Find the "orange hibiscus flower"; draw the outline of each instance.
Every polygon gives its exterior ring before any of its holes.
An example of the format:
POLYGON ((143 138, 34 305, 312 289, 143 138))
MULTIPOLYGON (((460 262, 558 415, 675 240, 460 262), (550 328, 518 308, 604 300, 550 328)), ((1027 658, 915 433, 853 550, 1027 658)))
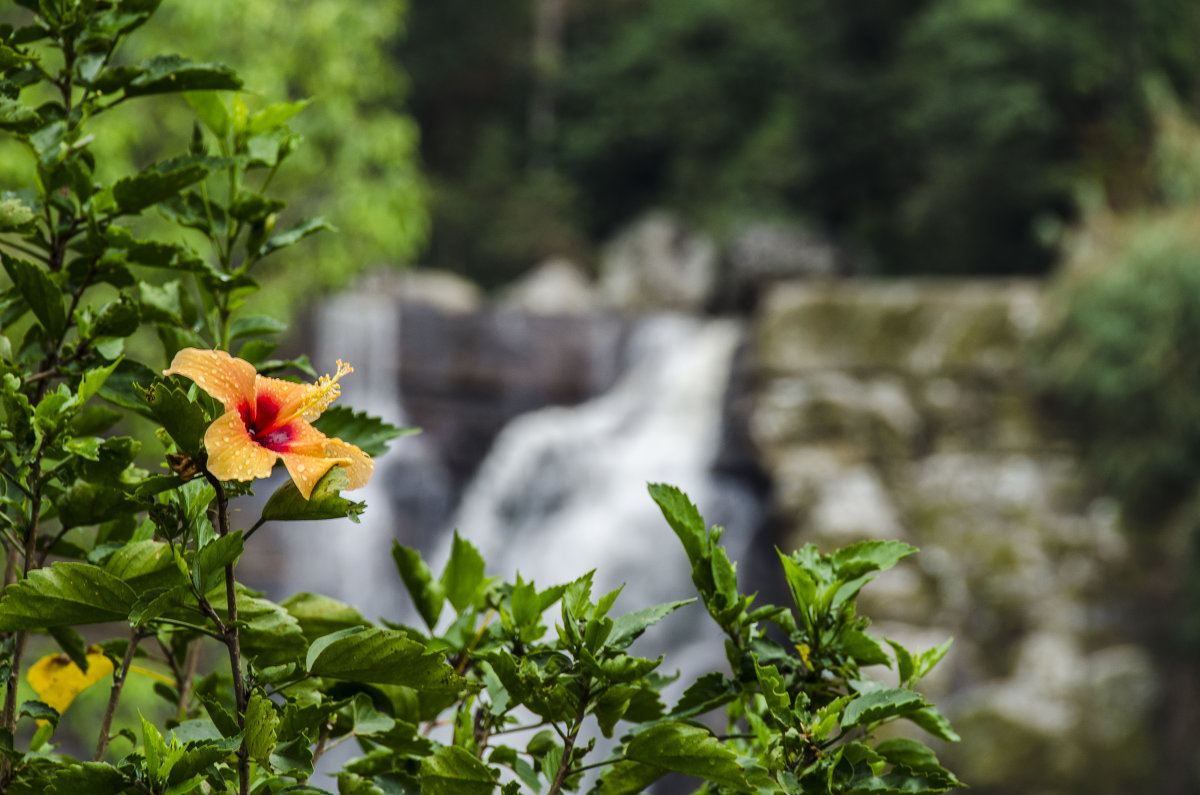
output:
POLYGON ((207 469, 219 480, 248 480, 267 477, 277 459, 282 459, 299 492, 308 500, 315 485, 334 465, 344 468, 352 490, 366 485, 374 470, 374 461, 359 448, 340 439, 327 437, 310 424, 341 393, 337 381, 353 369, 339 361, 336 375, 323 377, 315 384, 300 384, 259 375, 252 364, 223 351, 188 348, 179 351, 163 375, 184 375, 225 406, 226 412, 210 424, 203 441, 208 452, 207 469))

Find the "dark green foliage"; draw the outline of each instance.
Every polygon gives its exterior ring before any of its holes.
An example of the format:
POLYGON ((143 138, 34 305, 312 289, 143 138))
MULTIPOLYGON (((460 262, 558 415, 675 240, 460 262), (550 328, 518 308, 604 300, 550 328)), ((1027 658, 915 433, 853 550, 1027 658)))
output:
POLYGON ((1047 271, 1056 253, 1057 229, 1077 216, 1075 188, 1081 179, 1104 185, 1118 206, 1138 200, 1145 192, 1144 166, 1153 129, 1144 87, 1159 76, 1181 97, 1193 97, 1200 68, 1200 14, 1189 0, 1097 4, 1075 0, 844 2, 837 0, 646 0, 601 4, 568 4, 561 62, 551 74, 556 115, 549 141, 534 135, 529 115, 538 84, 532 59, 536 1, 524 0, 465 10, 467 3, 413 0, 411 36, 401 51, 414 80, 414 111, 423 129, 423 154, 435 188, 433 261, 495 284, 552 253, 580 256, 647 207, 672 206, 719 233, 747 217, 786 218, 810 222, 857 251, 866 267, 889 273, 1037 274, 1047 271))
POLYGON ((1037 375, 1081 445, 1088 468, 1101 488, 1121 499, 1134 523, 1153 528, 1192 494, 1200 461, 1200 430, 1194 420, 1200 410, 1200 356, 1194 343, 1200 333, 1200 254, 1187 228, 1160 222, 1136 233, 1107 268, 1074 282, 1061 319, 1043 341, 1045 360, 1037 375))

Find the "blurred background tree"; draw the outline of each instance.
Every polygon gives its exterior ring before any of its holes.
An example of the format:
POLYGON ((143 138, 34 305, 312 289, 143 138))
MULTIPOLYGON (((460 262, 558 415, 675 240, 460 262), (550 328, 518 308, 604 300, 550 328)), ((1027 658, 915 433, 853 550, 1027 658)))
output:
MULTIPOLYGON (((405 3, 394 0, 363 0, 350 5, 337 0, 305 0, 245 3, 240 0, 165 1, 151 23, 118 56, 119 62, 136 62, 161 53, 184 52, 195 61, 225 62, 246 78, 245 101, 252 112, 270 102, 312 100, 289 124, 304 141, 271 186, 274 193, 288 198, 289 207, 275 228, 278 232, 308 217, 322 216, 339 234, 316 234, 294 249, 264 262, 261 275, 272 287, 255 300, 260 308, 284 316, 369 267, 414 261, 428 234, 424 184, 417 165, 417 127, 405 109, 409 84, 391 54, 396 41, 404 35, 405 3)), ((135 113, 119 108, 102 120, 96 143, 100 163, 111 163, 115 174, 129 162, 141 167, 178 152, 190 135, 195 114, 179 96, 170 95, 143 102, 135 113)), ((27 158, 6 157, 0 150, 0 188, 21 182, 12 169, 27 166, 27 158)))
POLYGON ((422 158, 432 186, 433 239, 425 259, 494 286, 554 253, 583 259, 610 232, 651 206, 671 206, 719 235, 749 217, 805 221, 859 253, 863 268, 887 274, 1034 274, 1047 272, 1054 261, 1059 229, 1079 216, 1074 187, 1084 178, 1100 182, 1116 207, 1142 201, 1152 127, 1143 86, 1149 76, 1162 76, 1172 92, 1193 106, 1200 58, 1200 19, 1191 0, 1118 0, 1102 4, 1071 0, 885 1, 847 4, 831 0, 613 0, 498 0, 482 7, 459 0, 412 0, 409 34, 398 54, 413 79, 412 108, 422 130, 422 158), (552 100, 551 125, 531 123, 531 104, 552 100), (537 23, 554 4, 563 16, 561 30, 537 23))

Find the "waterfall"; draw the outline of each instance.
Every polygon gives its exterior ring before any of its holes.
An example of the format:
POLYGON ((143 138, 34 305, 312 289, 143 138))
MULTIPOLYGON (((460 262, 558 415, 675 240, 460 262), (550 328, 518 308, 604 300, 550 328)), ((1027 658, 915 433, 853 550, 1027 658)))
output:
MULTIPOLYGON (((454 521, 461 534, 479 548, 492 575, 536 581, 542 587, 571 580, 595 568, 594 597, 625 584, 614 614, 693 595, 689 565, 679 543, 646 491, 647 482, 667 482, 686 490, 708 519, 728 522, 727 544, 736 561, 760 520, 757 502, 747 490, 719 482, 712 469, 720 444, 725 394, 734 353, 743 335, 742 326, 733 320, 706 320, 682 316, 654 316, 641 321, 631 336, 628 369, 608 393, 577 406, 546 408, 519 417, 503 430, 461 501, 454 521)), ((676 622, 672 638, 669 618, 656 636, 674 646, 693 634, 688 622, 676 622)), ((449 556, 446 542, 439 558, 449 556)))

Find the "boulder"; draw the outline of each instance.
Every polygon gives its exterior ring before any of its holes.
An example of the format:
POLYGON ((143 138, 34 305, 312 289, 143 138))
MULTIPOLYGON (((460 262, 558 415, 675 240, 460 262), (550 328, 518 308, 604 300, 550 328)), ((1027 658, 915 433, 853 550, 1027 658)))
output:
POLYGON ((666 211, 652 211, 618 234, 604 249, 600 262, 600 287, 605 303, 620 310, 637 311, 660 309, 699 312, 705 309, 713 298, 718 283, 719 267, 718 248, 710 237, 686 227, 678 217, 666 211))

